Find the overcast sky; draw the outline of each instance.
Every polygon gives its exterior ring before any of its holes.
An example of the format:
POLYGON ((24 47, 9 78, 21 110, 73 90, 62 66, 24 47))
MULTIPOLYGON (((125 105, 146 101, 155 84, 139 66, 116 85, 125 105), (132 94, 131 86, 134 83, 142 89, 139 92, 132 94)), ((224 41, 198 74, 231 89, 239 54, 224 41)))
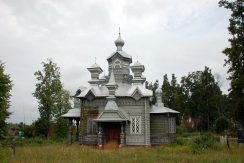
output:
POLYGON ((106 58, 117 49, 113 42, 118 36, 118 29, 120 26, 122 38, 125 42, 124 50, 133 57, 133 63, 138 59, 146 68, 144 75, 148 80, 154 82, 157 78, 162 84, 162 78, 164 74, 168 74, 175 73, 179 81, 181 76, 187 75, 190 72, 204 69, 204 65, 210 67, 213 73, 221 75, 222 91, 228 93, 227 68, 223 67, 225 56, 221 52, 228 44, 228 20, 231 13, 225 9, 218 7, 218 0, 111 0, 107 1, 97 0, 0 0, 0 60, 5 61, 6 71, 10 75, 14 85, 12 90, 11 105, 9 109, 12 114, 7 122, 23 122, 25 116, 25 122, 30 123, 39 117, 38 106, 37 101, 32 95, 35 89, 36 80, 34 74, 35 71, 42 69, 41 62, 51 57, 59 66, 62 78, 62 82, 67 90, 72 91, 82 85, 87 86, 90 75, 86 68, 95 62, 95 56, 97 59, 97 63, 104 69, 106 74, 108 71, 106 58))

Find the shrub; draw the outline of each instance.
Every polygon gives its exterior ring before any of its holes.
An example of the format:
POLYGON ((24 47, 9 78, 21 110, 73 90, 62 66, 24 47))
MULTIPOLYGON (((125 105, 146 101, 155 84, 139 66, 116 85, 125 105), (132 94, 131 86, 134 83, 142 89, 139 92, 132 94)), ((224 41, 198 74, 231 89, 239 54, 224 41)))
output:
POLYGON ((218 133, 222 133, 229 128, 229 123, 227 118, 223 116, 221 117, 220 117, 216 120, 215 125, 215 131, 218 133))
POLYGON ((60 139, 58 140, 62 139, 67 138, 68 132, 68 126, 69 128, 68 123, 69 123, 67 119, 62 118, 58 118, 57 122, 56 135, 57 139, 60 139))
POLYGON ((194 154, 198 154, 206 150, 207 149, 216 149, 217 147, 216 143, 213 136, 210 134, 203 134, 193 140, 192 145, 191 143, 192 151, 194 154))
POLYGON ((179 136, 180 135, 184 133, 188 131, 187 130, 185 126, 183 125, 178 125, 180 126, 176 126, 176 132, 179 136))
POLYGON ((181 146, 185 144, 186 142, 187 141, 182 138, 177 137, 176 139, 170 142, 170 145, 174 146, 175 145, 181 145, 181 146))

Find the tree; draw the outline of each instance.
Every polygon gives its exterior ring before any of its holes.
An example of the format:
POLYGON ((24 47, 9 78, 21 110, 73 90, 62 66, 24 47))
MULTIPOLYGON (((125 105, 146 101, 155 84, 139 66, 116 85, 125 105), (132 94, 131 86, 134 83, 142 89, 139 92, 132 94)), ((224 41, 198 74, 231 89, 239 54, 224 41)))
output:
POLYGON ((8 110, 8 109, 10 105, 10 96, 11 96, 10 92, 12 88, 12 82, 9 75, 4 72, 5 71, 5 67, 3 63, 0 60, 0 139, 3 138, 6 132, 7 124, 6 125, 6 120, 9 116, 11 114, 8 110))
POLYGON ((165 106, 170 107, 171 107, 170 104, 171 93, 170 92, 170 84, 168 80, 167 74, 165 74, 163 78, 162 91, 162 101, 163 101, 165 106))
POLYGON ((228 23, 230 23, 228 28, 230 35, 231 33, 231 38, 229 39, 230 45, 230 47, 224 48, 223 53, 228 57, 225 61, 225 65, 229 67, 228 71, 229 75, 230 73, 229 80, 231 80, 231 86, 229 95, 233 111, 233 116, 244 128, 244 81, 244 45, 244 1, 242 0, 237 0, 230 2, 226 0, 220 0, 219 3, 220 7, 223 7, 227 9, 230 9, 232 13, 228 23))
POLYGON ((42 71, 38 71, 33 75, 35 75, 38 82, 37 81, 35 92, 33 93, 34 97, 36 97, 38 101, 38 107, 40 115, 40 124, 45 124, 40 128, 45 130, 45 136, 47 137, 49 136, 50 122, 53 121, 57 121, 60 117, 60 116, 68 111, 71 107, 71 105, 69 101, 69 96, 68 92, 63 89, 63 86, 60 80, 60 75, 59 68, 56 63, 54 63, 51 59, 47 59, 47 63, 43 62, 42 63, 44 69, 42 71))
POLYGON ((187 77, 182 77, 181 86, 183 90, 184 95, 186 95, 186 101, 185 105, 186 111, 185 109, 185 114, 190 116, 193 118, 197 118, 199 121, 198 126, 197 126, 199 130, 209 130, 214 124, 219 115, 218 112, 220 106, 219 103, 221 99, 222 95, 222 93, 214 77, 211 72, 211 70, 207 67, 205 67, 204 71, 198 71, 191 73, 189 73, 187 77))
POLYGON ((184 112, 184 97, 183 92, 180 86, 177 82, 177 78, 176 78, 175 74, 172 74, 172 77, 170 83, 168 80, 167 73, 166 75, 165 73, 162 87, 163 95, 162 94, 163 101, 165 106, 178 111, 180 112, 180 115, 178 115, 176 121, 177 125, 179 125, 181 121, 181 118, 184 112))

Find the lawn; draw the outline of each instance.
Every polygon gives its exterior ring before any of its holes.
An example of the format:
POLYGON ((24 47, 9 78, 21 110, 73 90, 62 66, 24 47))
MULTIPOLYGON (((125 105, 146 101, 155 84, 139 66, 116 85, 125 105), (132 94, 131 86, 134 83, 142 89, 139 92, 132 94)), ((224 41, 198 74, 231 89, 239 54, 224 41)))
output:
POLYGON ((48 162, 52 163, 73 162, 82 162, 87 163, 91 162, 98 163, 110 163, 108 162, 114 163, 121 162, 123 163, 138 162, 142 163, 147 162, 202 162, 227 162, 244 163, 244 145, 238 147, 236 143, 231 143, 231 149, 229 150, 226 145, 222 145, 218 144, 218 148, 215 150, 206 150, 199 154, 193 154, 191 150, 191 146, 189 144, 179 145, 174 145, 170 144, 162 146, 154 147, 125 147, 120 149, 111 147, 108 149, 100 150, 102 149, 95 149, 88 147, 78 145, 74 145, 70 146, 63 144, 56 144, 33 146, 24 146, 16 148, 16 156, 12 158, 11 155, 11 148, 7 147, 0 147, 0 162, 16 162, 20 163, 28 162, 32 163, 37 162, 48 162))

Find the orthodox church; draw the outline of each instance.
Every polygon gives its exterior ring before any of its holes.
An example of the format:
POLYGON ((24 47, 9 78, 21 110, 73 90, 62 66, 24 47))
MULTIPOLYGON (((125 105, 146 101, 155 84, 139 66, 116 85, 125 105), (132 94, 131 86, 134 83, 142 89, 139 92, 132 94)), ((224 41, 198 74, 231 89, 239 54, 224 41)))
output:
POLYGON ((138 61, 132 64, 132 57, 123 50, 124 42, 119 34, 118 39, 115 40, 116 50, 107 59, 109 72, 107 76, 100 76, 103 71, 100 66, 96 63, 87 68, 91 75, 91 78, 88 82, 90 86, 79 88, 74 96, 74 108, 62 116, 70 120, 69 142, 71 143, 72 139, 72 134, 71 127, 75 119, 78 133, 76 131, 76 137, 80 144, 89 145, 96 145, 100 147, 110 142, 116 142, 120 147, 128 145, 135 145, 146 146, 163 144, 175 138, 176 134, 176 128, 175 117, 179 112, 165 107, 162 101, 162 90, 158 87, 155 93, 157 101, 155 105, 151 106, 149 102, 154 93, 150 90, 145 88, 144 83, 147 79, 142 75, 146 68, 140 63, 138 61), (129 72, 132 71, 133 75, 129 72))

